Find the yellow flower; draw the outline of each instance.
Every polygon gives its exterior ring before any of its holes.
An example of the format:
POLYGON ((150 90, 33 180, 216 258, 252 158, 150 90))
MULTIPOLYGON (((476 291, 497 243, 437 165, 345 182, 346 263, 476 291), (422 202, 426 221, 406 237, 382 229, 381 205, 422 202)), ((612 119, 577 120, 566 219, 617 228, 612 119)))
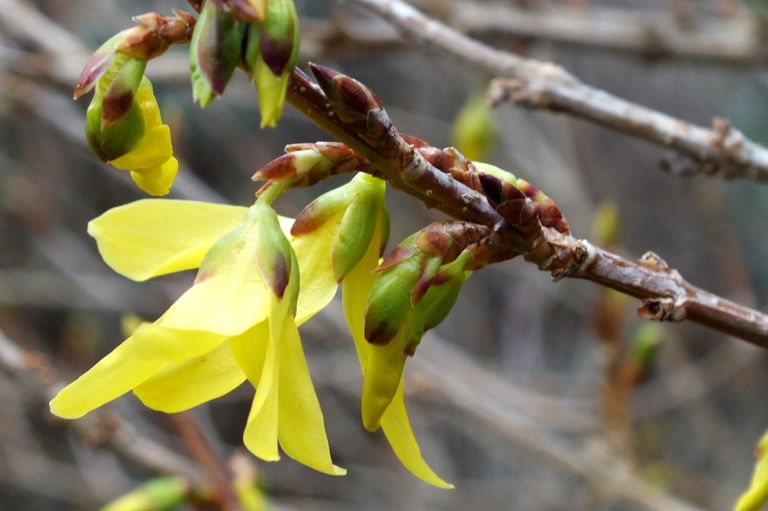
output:
MULTIPOLYGON (((364 338, 365 307, 375 276, 373 270, 379 265, 379 258, 388 236, 389 223, 384 202, 385 182, 364 174, 358 174, 353 181, 320 197, 300 215, 294 227, 294 236, 291 241, 299 259, 302 293, 311 285, 319 303, 329 303, 336 291, 338 280, 342 279, 344 313, 354 341, 364 378, 370 353, 373 348, 364 338), (312 284, 305 284, 304 277, 312 275, 312 284), (366 240, 363 250, 359 251, 360 240, 366 240), (300 225, 305 232, 295 232, 300 225)), ((404 400, 404 381, 401 375, 399 387, 381 419, 381 427, 397 458, 414 475, 429 484, 442 488, 454 487, 440 478, 424 460, 410 424, 404 400)))
POLYGON ((150 195, 159 196, 168 194, 172 186, 178 170, 178 162, 173 156, 170 127, 162 122, 159 106, 153 92, 152 86, 148 79, 144 78, 135 95, 134 99, 135 105, 139 110, 144 123, 144 134, 135 146, 125 154, 109 162, 113 166, 118 169, 130 171, 131 177, 138 187, 150 195))
POLYGON ((301 322, 325 306, 311 292, 298 295, 297 259, 282 232, 290 221, 280 220, 270 206, 258 203, 250 208, 171 200, 143 200, 111 210, 89 223, 89 233, 95 237, 104 260, 119 273, 138 281, 165 274, 200 267, 195 283, 154 323, 141 325, 130 337, 78 379, 60 391, 51 402, 51 412, 65 418, 76 418, 132 390, 148 407, 165 412, 179 412, 230 392, 247 378, 256 390, 244 435, 245 445, 256 455, 268 461, 279 459, 278 446, 290 457, 321 472, 340 476, 346 472, 332 463, 321 412, 302 349, 294 316, 301 322))
POLYGON ((735 507, 735 511, 758 511, 768 504, 768 431, 767 431, 760 440, 756 449, 757 461, 755 466, 752 480, 749 487, 740 497, 735 507))

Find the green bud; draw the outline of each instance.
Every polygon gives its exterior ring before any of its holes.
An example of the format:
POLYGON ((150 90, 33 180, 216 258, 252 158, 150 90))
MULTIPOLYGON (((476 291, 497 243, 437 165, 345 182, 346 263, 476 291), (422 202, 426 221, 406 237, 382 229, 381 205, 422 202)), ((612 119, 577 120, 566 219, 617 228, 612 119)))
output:
MULTIPOLYGON (((422 313, 424 317, 424 331, 432 329, 443 321, 454 305, 464 283, 471 274, 466 268, 473 256, 466 249, 456 260, 441 267, 439 272, 417 307, 422 313)), ((416 350, 414 344, 412 352, 416 350)))
POLYGON ((233 15, 217 7, 214 1, 207 1, 204 5, 194 29, 190 45, 189 61, 194 100, 199 102, 204 109, 215 97, 222 94, 240 60, 242 40, 244 32, 244 26, 237 23, 233 15))
POLYGON ((189 486, 183 479, 174 477, 166 477, 152 480, 141 485, 135 489, 103 507, 100 511, 169 511, 183 504, 188 494, 189 486))
POLYGON ((372 242, 374 233, 382 215, 384 216, 388 227, 387 213, 384 197, 386 186, 384 181, 360 172, 347 186, 358 192, 345 211, 333 243, 332 254, 332 260, 335 276, 339 282, 354 269, 365 254, 372 242))
MULTIPOLYGON (((339 282, 354 269, 363 257, 373 240, 377 227, 381 230, 381 239, 376 240, 382 247, 386 242, 388 231, 388 215, 384 198, 386 186, 384 181, 363 173, 358 173, 349 183, 326 193, 317 198, 300 212, 292 227, 291 234, 296 237, 309 234, 333 221, 339 225, 333 230, 331 248, 332 266, 336 278, 339 282)), ((306 156, 310 159, 313 152, 309 152, 306 156)), ((299 153, 290 153, 284 156, 292 156, 299 153)), ((290 160, 285 160, 284 164, 290 164, 290 160)))
POLYGON ((275 126, 282 114, 289 77, 298 58, 300 43, 299 21, 293 0, 269 0, 264 21, 258 24, 251 24, 247 38, 245 57, 245 66, 250 72, 259 94, 259 106, 262 118, 261 126, 275 126))
POLYGON ((620 213, 617 204, 612 201, 602 201, 597 207, 594 215, 592 227, 593 235, 595 239, 595 243, 599 243, 602 246, 614 244, 618 241, 621 229, 620 213))
POLYGON ((657 322, 645 322, 635 333, 631 342, 631 350, 632 358, 639 369, 644 370, 651 364, 663 339, 663 329, 657 322))
POLYGON ((496 119, 483 94, 475 94, 462 106, 454 122, 453 141, 457 149, 468 159, 474 161, 485 159, 493 148, 497 137, 498 131, 496 119))
POLYGON ((365 338, 369 343, 377 345, 386 345, 394 338, 404 325, 407 316, 413 307, 411 300, 412 292, 423 273, 429 259, 425 254, 411 247, 405 247, 401 245, 394 253, 399 261, 378 275, 369 294, 365 315, 365 338))
POLYGON ((140 110, 134 101, 135 94, 142 80, 146 63, 121 54, 117 54, 97 82, 94 96, 88 108, 86 116, 86 139, 93 152, 103 161, 111 161, 129 152, 144 135, 144 122, 140 110))

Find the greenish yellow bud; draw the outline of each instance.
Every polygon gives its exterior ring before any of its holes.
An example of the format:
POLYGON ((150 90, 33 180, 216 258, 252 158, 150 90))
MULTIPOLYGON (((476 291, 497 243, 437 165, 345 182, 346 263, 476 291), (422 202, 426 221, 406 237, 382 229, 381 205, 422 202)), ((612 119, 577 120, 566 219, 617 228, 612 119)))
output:
POLYGON ((631 349, 632 357, 640 370, 646 369, 652 362, 663 339, 663 329, 657 322, 645 322, 634 334, 631 344, 631 349))
POLYGON ((208 1, 204 5, 194 29, 190 45, 189 61, 194 100, 199 102, 204 109, 215 97, 222 94, 241 58, 241 49, 244 32, 244 26, 238 24, 232 14, 216 6, 216 2, 208 1))
POLYGON ((275 126, 282 113, 289 76, 298 58, 300 43, 299 21, 293 0, 269 0, 263 22, 249 25, 245 56, 245 66, 250 72, 259 94, 259 106, 262 118, 261 126, 275 126))
POLYGON ((169 511, 183 504, 188 494, 189 486, 183 479, 174 477, 167 477, 152 480, 141 485, 135 489, 103 507, 100 511, 169 511))
POLYGON ((621 223, 619 209, 616 203, 612 201, 602 201, 597 207, 594 214, 592 231, 595 239, 595 243, 605 246, 615 244, 618 240, 621 229, 621 223))
POLYGON ((474 161, 486 159, 495 144, 498 133, 497 121, 492 110, 485 99, 485 94, 475 94, 462 106, 454 122, 453 137, 453 142, 456 148, 468 159, 474 161))

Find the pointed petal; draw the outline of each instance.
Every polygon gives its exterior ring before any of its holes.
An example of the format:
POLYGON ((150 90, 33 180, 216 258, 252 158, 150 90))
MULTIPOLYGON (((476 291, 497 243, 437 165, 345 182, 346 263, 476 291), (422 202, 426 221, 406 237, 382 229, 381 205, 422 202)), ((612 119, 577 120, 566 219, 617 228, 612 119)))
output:
POLYGON ((148 342, 165 336, 164 330, 152 324, 145 323, 136 330, 133 335, 123 342, 88 371, 59 392, 50 403, 51 413, 64 418, 77 418, 124 394, 148 378, 168 361, 161 356, 156 356, 153 352, 146 349, 146 345, 142 340, 148 342))
POLYGON ((236 361, 256 390, 245 429, 243 439, 246 446, 253 454, 267 461, 277 461, 280 457, 278 451, 278 394, 277 381, 279 368, 276 363, 276 344, 270 329, 270 322, 263 321, 244 334, 230 340, 229 344, 236 361))
POLYGON ((197 267, 208 250, 217 239, 240 223, 246 214, 248 208, 191 201, 146 199, 111 209, 88 224, 88 233, 96 239, 100 254, 108 265, 119 273, 133 280, 142 281, 152 277, 197 267))
POLYGON ((263 321, 243 334, 229 340, 229 346, 234 358, 240 369, 247 377, 251 384, 256 390, 244 433, 244 442, 247 448, 255 455, 268 461, 279 460, 277 449, 277 425, 276 421, 277 407, 277 394, 274 381, 275 364, 274 359, 274 347, 271 346, 269 325, 268 321, 263 321))
POLYGON ((310 234, 291 238, 291 242, 298 261, 300 274, 300 290, 297 307, 296 318, 297 324, 301 325, 329 304, 336 293, 338 285, 333 269, 330 255, 338 226, 337 222, 327 222, 310 234))
POLYGON ((452 489, 454 486, 440 478, 429 466, 423 458, 421 451, 410 424, 404 399, 404 379, 401 379, 400 384, 392 401, 381 419, 381 425, 385 435, 395 454, 402 464, 414 475, 428 484, 445 489, 452 489))
POLYGON ((299 462, 321 472, 331 475, 345 475, 347 471, 333 464, 320 406, 311 378, 301 344, 297 327, 290 316, 284 328, 279 351, 279 386, 280 390, 278 431, 280 445, 287 455, 299 462))
POLYGON ((189 409, 228 393, 233 390, 245 380, 245 376, 236 363, 228 345, 224 343, 216 349, 204 355, 188 360, 169 364, 162 368, 147 380, 134 389, 134 393, 147 407, 168 413, 174 413, 189 409))

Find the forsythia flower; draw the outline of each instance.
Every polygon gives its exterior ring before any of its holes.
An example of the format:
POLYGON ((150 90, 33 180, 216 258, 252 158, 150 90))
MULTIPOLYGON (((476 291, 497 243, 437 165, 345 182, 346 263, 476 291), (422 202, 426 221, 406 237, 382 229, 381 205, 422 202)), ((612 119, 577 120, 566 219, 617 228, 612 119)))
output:
MULTIPOLYGON (((93 72, 87 73, 95 64, 87 66, 83 73, 88 77, 80 79, 83 84, 76 89, 76 97, 95 87, 94 96, 88 108, 86 122, 86 138, 93 152, 102 160, 119 169, 130 171, 131 178, 142 190, 151 195, 166 195, 170 190, 178 170, 178 162, 173 156, 170 128, 162 122, 159 108, 150 82, 143 74, 147 62, 118 53, 112 56, 109 65, 97 66, 93 72)), ((118 34, 103 52, 98 52, 94 58, 100 63, 112 51, 118 34)))
POLYGON ((750 486, 740 497, 735 507, 735 511, 758 511, 768 504, 768 430, 760 440, 756 449, 757 461, 755 465, 753 476, 750 486))
MULTIPOLYGON (((302 278, 306 275, 314 275, 312 287, 326 294, 318 303, 327 303, 333 298, 338 281, 342 282, 344 311, 356 348, 364 378, 367 374, 370 355, 374 347, 367 342, 364 335, 365 305, 375 277, 374 272, 388 237, 389 221, 384 200, 385 182, 365 174, 358 174, 351 182, 318 198, 299 215, 292 229, 292 243, 298 254, 307 254, 299 262, 302 278)), ((400 372, 400 385, 381 419, 380 425, 396 456, 407 469, 425 482, 441 488, 451 488, 453 486, 438 477, 424 460, 410 424, 404 400, 404 381, 400 372)), ((302 293, 307 284, 302 280, 302 293)))
POLYGON ((142 325, 124 342, 51 400, 51 412, 65 418, 77 418, 131 390, 150 408, 172 413, 185 410, 227 393, 247 379, 257 389, 244 433, 244 443, 254 454, 266 460, 279 460, 278 443, 287 455, 308 466, 328 474, 341 475, 346 472, 332 463, 321 412, 300 342, 295 317, 302 322, 324 306, 312 292, 311 275, 307 285, 310 291, 299 296, 298 266, 295 256, 272 207, 258 202, 250 208, 171 200, 144 200, 110 210, 89 224, 89 233, 96 238, 104 260, 118 272, 136 281, 200 266, 195 283, 155 323, 142 325))

